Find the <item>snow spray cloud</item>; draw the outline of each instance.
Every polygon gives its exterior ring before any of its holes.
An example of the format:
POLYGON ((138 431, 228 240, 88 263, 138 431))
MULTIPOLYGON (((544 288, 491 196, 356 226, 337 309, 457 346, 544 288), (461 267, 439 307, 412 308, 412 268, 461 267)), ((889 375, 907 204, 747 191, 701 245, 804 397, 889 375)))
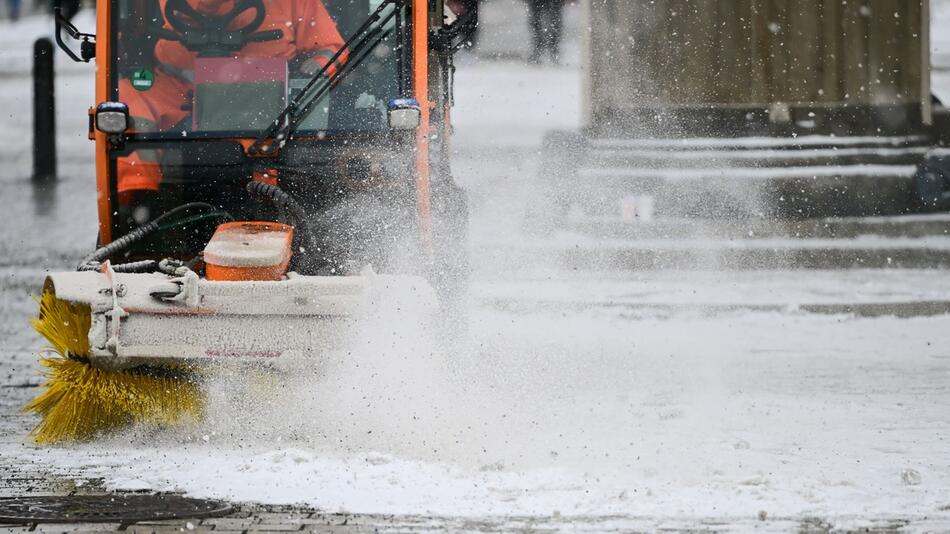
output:
MULTIPOLYGON (((235 366, 228 362, 212 367, 205 385, 210 401, 205 422, 171 437, 178 440, 213 439, 226 444, 262 445, 291 442, 339 453, 366 451, 396 452, 408 456, 439 454, 441 441, 452 441, 453 428, 441 418, 452 419, 452 405, 457 401, 448 384, 445 339, 455 333, 440 331, 438 341, 433 331, 436 324, 443 329, 464 323, 451 315, 461 310, 444 301, 436 313, 432 308, 433 293, 416 289, 425 275, 435 286, 455 264, 436 262, 437 272, 419 246, 414 189, 400 185, 415 182, 405 179, 357 186, 311 218, 310 227, 326 242, 330 256, 339 257, 338 268, 345 274, 366 274, 367 267, 376 272, 377 312, 352 320, 342 347, 313 354, 313 360, 285 363, 279 361, 235 366)), ((384 172, 363 169, 361 175, 384 172)), ((443 233, 453 220, 437 230, 443 233)))
MULTIPOLYGON (((585 310, 567 314, 552 309, 524 316, 476 304, 472 309, 472 338, 469 350, 447 350, 430 328, 426 311, 411 304, 384 312, 365 325, 349 350, 319 356, 303 367, 290 371, 251 370, 219 375, 207 385, 212 395, 207 421, 200 428, 178 438, 208 438, 228 445, 294 443, 331 454, 379 452, 405 458, 472 464, 488 470, 527 467, 569 466, 602 474, 645 451, 636 430, 647 420, 675 420, 699 428, 707 411, 690 409, 694 386, 708 396, 720 383, 717 366, 692 358, 675 359, 672 355, 692 354, 689 347, 664 352, 663 347, 685 342, 649 321, 632 324, 606 320, 585 310), (649 387, 657 379, 669 387, 649 387)), ((463 183, 488 181, 493 197, 473 195, 472 239, 476 264, 475 285, 490 285, 528 270, 556 273, 561 269, 520 246, 532 241, 520 235, 521 217, 537 195, 537 148, 501 146, 489 135, 456 151, 455 169, 463 183), (499 255, 484 251, 506 239, 516 244, 499 255)), ((361 234, 389 227, 407 213, 389 213, 378 198, 368 194, 327 212, 324 224, 341 232, 339 243, 358 241, 361 234)), ((562 159, 545 161, 546 179, 557 180, 571 162, 562 159)), ((415 258, 396 255, 392 265, 411 263, 415 258)), ((609 194, 603 204, 618 208, 617 195, 609 194)), ((401 250, 399 235, 390 234, 394 249, 401 250)), ((568 202, 576 192, 565 187, 568 202)))

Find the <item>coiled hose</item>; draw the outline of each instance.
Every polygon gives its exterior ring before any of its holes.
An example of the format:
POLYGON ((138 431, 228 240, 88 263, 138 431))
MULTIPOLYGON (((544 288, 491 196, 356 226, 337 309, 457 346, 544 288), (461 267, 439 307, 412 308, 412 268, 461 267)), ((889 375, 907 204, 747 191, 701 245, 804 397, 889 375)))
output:
POLYGON ((256 181, 252 181, 247 184, 246 190, 252 195, 264 198, 270 201, 277 207, 286 211, 293 220, 293 225, 302 242, 303 253, 310 258, 311 262, 318 258, 326 264, 326 259, 321 257, 323 251, 310 229, 307 219, 307 214, 299 203, 290 195, 277 186, 256 181))
MULTIPOLYGON (((97 249, 81 261, 77 268, 78 271, 98 270, 102 262, 115 254, 125 250, 132 245, 158 230, 162 223, 174 216, 191 209, 198 208, 213 210, 217 209, 213 205, 202 202, 192 202, 174 208, 123 236, 97 249)), ((112 267, 115 272, 132 273, 155 272, 160 264, 152 259, 123 264, 119 264, 112 267)), ((225 214, 226 218, 231 219, 230 214, 225 214)))

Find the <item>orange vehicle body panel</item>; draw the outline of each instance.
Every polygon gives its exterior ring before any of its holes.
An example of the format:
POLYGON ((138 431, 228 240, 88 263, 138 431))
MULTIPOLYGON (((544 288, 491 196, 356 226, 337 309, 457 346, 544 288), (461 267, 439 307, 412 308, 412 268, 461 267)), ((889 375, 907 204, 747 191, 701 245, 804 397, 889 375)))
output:
POLYGON ((417 132, 416 191, 419 225, 423 244, 428 248, 431 244, 431 212, 429 182, 429 133, 430 129, 429 120, 430 115, 428 52, 428 4, 426 0, 417 0, 412 3, 413 44, 412 56, 413 70, 412 74, 414 95, 420 106, 421 112, 421 121, 417 132))
MULTIPOLYGON (((109 166, 108 145, 105 134, 96 130, 94 131, 96 159, 96 184, 98 203, 99 227, 99 240, 102 244, 112 242, 112 212, 109 185, 109 166)), ((111 1, 98 2, 96 11, 97 15, 96 35, 100 36, 96 41, 96 84, 95 93, 96 103, 111 100, 108 86, 110 78, 111 43, 109 23, 111 19, 111 1)))

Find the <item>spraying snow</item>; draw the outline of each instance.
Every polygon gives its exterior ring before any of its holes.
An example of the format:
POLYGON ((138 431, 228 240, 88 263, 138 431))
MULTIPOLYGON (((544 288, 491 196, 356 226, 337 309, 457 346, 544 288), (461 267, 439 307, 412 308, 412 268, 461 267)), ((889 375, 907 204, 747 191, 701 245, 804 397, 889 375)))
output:
POLYGON ((319 379, 307 374, 265 385, 263 394, 245 396, 234 389, 217 391, 242 400, 213 407, 206 425, 187 435, 131 435, 75 450, 20 450, 22 460, 81 467, 84 477, 103 477, 109 488, 183 491, 195 495, 274 503, 302 503, 333 511, 462 515, 548 514, 753 515, 762 509, 779 516, 806 513, 927 515, 945 504, 944 482, 950 473, 939 461, 942 436, 948 431, 941 407, 946 401, 948 347, 938 334, 946 318, 899 320, 739 312, 718 318, 643 319, 633 322, 615 313, 521 314, 490 312, 477 316, 476 350, 445 365, 432 364, 433 356, 408 339, 366 344, 375 359, 370 367, 356 355, 319 379))
MULTIPOLYGON (((331 354, 320 363, 295 370, 263 368, 220 373, 208 381, 213 397, 203 424, 175 433, 145 427, 91 444, 67 448, 39 448, 19 443, 12 431, 3 444, 4 463, 28 465, 52 475, 83 480, 100 479, 107 489, 166 491, 252 502, 305 504, 328 511, 475 516, 514 515, 591 515, 729 517, 834 515, 948 517, 950 467, 945 460, 950 426, 950 345, 947 315, 862 317, 846 310, 852 304, 947 301, 950 295, 944 271, 816 271, 612 273, 564 268, 537 260, 532 239, 517 231, 538 169, 537 149, 545 129, 579 127, 580 72, 572 67, 536 68, 530 83, 521 64, 471 60, 458 71, 455 170, 473 196, 473 254, 482 260, 475 280, 469 342, 464 350, 442 343, 423 311, 410 306, 380 314, 348 351, 331 354), (821 315, 805 312, 805 304, 840 305, 841 314, 821 315)), ((13 220, 23 235, 51 235, 65 258, 95 226, 91 201, 88 209, 68 207, 38 220, 38 230, 13 220)), ((3 291, 23 301, 53 259, 15 239, 0 250, 27 248, 18 267, 4 270, 3 291)), ((17 345, 10 382, 36 380, 35 368, 20 364, 37 339, 10 335, 17 345)), ((60 192, 90 195, 88 174, 65 178, 60 192)), ((91 148, 79 137, 65 145, 90 166, 91 148)), ((3 302, 4 317, 20 321, 30 312, 3 302)), ((76 110, 89 102, 89 95, 73 96, 76 110)), ((561 236, 567 249, 587 244, 561 236)), ((16 131, 3 128, 4 141, 15 142, 16 131)))

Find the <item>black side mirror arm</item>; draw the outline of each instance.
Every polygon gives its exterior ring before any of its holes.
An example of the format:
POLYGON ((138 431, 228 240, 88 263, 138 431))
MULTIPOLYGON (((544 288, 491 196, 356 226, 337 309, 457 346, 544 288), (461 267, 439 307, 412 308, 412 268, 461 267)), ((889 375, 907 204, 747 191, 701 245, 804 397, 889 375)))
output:
POLYGON ((80 32, 70 21, 63 16, 61 8, 57 6, 53 8, 56 29, 55 34, 55 39, 58 46, 72 59, 77 62, 88 62, 95 57, 95 35, 80 32), (65 44, 62 35, 63 30, 73 39, 80 41, 80 51, 78 56, 74 51, 65 44))
POLYGON ((468 43, 469 38, 474 34, 478 26, 478 22, 477 3, 476 7, 464 13, 451 24, 430 33, 430 47, 441 52, 452 54, 465 47, 468 43))

